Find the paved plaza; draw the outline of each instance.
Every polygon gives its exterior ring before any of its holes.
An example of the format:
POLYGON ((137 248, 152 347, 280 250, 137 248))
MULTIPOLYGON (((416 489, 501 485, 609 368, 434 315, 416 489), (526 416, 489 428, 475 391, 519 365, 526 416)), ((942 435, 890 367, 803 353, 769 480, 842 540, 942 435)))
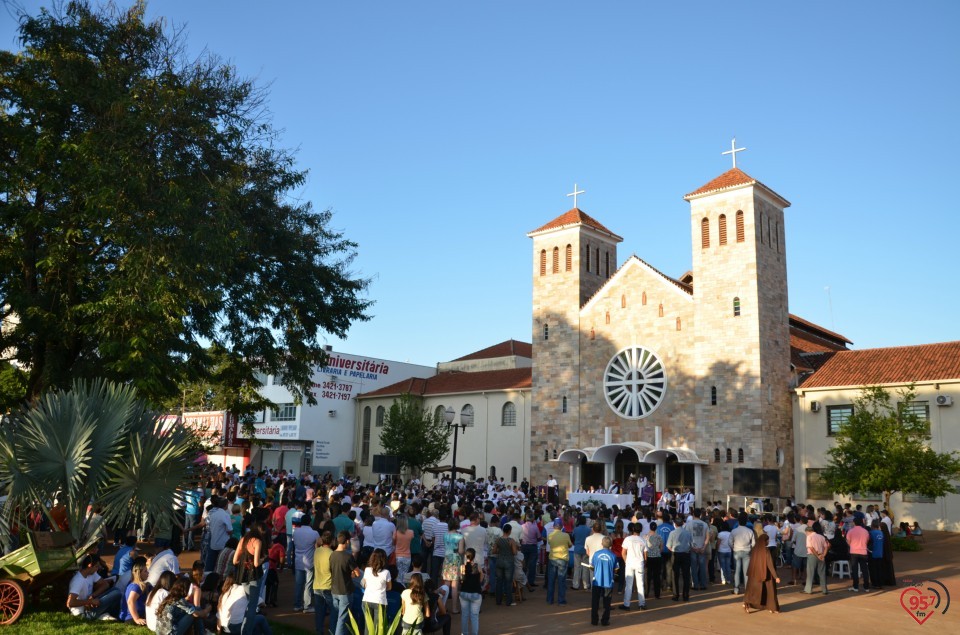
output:
MULTIPOLYGON (((637 633, 640 627, 655 627, 658 635, 673 633, 743 633, 755 628, 759 632, 805 632, 853 628, 857 632, 871 635, 927 632, 960 633, 960 534, 928 531, 922 552, 894 554, 899 587, 858 594, 848 592, 849 580, 829 579, 829 596, 803 594, 801 587, 781 584, 778 592, 782 613, 776 616, 765 611, 744 615, 739 596, 731 596, 729 587, 713 584, 708 591, 692 592, 689 603, 671 601, 669 593, 663 593, 662 599, 648 601, 648 610, 625 612, 614 608, 608 628, 590 626, 590 592, 568 590, 566 606, 546 605, 542 577, 537 579, 541 586, 528 594, 526 601, 516 607, 496 606, 490 594, 485 598, 480 618, 480 635, 569 634, 605 632, 616 634, 637 633), (901 593, 918 581, 932 579, 942 582, 957 605, 943 606, 921 625, 901 607, 901 593)), ((281 573, 280 607, 267 611, 270 620, 313 630, 313 615, 296 614, 283 608, 292 606, 293 574, 286 571, 281 573)), ((180 558, 182 566, 189 566, 196 557, 196 553, 184 553, 180 558)), ((451 634, 459 635, 459 615, 455 619, 451 634)), ((781 580, 789 581, 789 571, 781 569, 781 580)), ((905 603, 916 593, 906 592, 905 603)), ((622 598, 614 594, 614 607, 622 598)))

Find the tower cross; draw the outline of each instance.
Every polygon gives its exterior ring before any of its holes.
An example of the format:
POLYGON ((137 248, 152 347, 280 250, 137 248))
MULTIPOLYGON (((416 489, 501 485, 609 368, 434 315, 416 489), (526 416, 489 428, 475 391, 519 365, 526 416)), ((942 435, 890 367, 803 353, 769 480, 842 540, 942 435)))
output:
POLYGON ((586 193, 585 191, 577 189, 577 184, 575 183, 574 187, 574 191, 565 195, 569 197, 572 196, 573 198, 573 207, 577 209, 577 198, 578 194, 586 193))
POLYGON ((722 151, 722 155, 732 155, 733 163, 733 168, 737 168, 736 161, 736 153, 742 151, 746 150, 746 148, 736 148, 736 140, 734 136, 731 143, 731 150, 723 152, 722 151))

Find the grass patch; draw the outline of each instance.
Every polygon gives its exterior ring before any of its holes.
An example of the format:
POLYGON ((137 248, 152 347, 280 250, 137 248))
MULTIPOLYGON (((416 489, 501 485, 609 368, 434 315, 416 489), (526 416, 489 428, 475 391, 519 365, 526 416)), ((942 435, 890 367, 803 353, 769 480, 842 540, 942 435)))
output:
POLYGON ((917 552, 923 550, 923 545, 917 541, 909 538, 892 537, 891 546, 893 551, 910 552, 917 552))
MULTIPOLYGON (((2 628, 1 635, 148 635, 152 635, 145 627, 114 622, 91 621, 76 617, 64 611, 47 611, 31 612, 29 605, 20 620, 14 625, 2 628)), ((313 631, 277 623, 269 622, 273 633, 277 635, 312 635, 313 631)))

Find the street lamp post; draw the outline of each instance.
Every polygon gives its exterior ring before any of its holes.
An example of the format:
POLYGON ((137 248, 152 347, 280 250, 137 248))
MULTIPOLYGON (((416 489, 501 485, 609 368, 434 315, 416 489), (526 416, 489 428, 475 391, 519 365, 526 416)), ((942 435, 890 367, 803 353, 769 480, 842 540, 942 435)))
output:
POLYGON ((444 418, 449 430, 452 426, 454 433, 454 442, 452 456, 452 462, 450 492, 451 502, 455 494, 456 472, 456 463, 458 439, 458 434, 461 429, 465 432, 466 427, 472 425, 473 419, 472 413, 465 412, 461 412, 459 424, 454 424, 455 412, 452 407, 447 407, 444 412, 444 418))

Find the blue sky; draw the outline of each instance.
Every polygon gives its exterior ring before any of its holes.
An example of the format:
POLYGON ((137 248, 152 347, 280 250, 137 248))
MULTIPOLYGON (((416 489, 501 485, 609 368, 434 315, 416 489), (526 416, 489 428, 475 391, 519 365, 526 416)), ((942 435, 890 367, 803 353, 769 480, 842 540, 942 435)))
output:
MULTIPOLYGON (((791 312, 840 332, 861 348, 959 340, 960 207, 953 190, 960 181, 960 38, 960 2, 546 2, 287 2, 154 0, 147 12, 186 27, 190 51, 210 50, 269 87, 273 122, 311 176, 299 195, 335 212, 334 226, 360 244, 354 272, 371 278, 372 321, 354 326, 345 342, 329 340, 340 351, 425 364, 451 359, 509 338, 530 341, 532 249, 526 233, 568 210, 574 182, 585 190, 578 206, 624 238, 619 260, 634 253, 669 275, 678 276, 691 267, 690 211, 682 196, 730 168, 730 158, 721 156, 733 136, 748 150, 738 156, 738 166, 791 201, 785 227, 791 312)), ((15 26, 6 11, 0 14, 0 47, 15 48, 15 26)), ((46 3, 23 1, 30 11, 46 3)))

